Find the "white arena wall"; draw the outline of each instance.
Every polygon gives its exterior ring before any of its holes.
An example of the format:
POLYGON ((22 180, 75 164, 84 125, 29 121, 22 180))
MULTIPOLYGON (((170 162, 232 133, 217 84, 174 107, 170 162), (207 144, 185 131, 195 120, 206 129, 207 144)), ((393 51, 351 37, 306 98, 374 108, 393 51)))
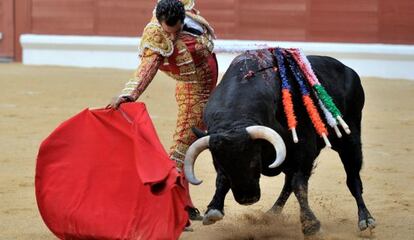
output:
MULTIPOLYGON (((389 79, 405 79, 414 80, 414 45, 368 44, 330 43, 286 42, 256 41, 226 40, 215 40, 215 51, 217 55, 219 64, 219 71, 223 73, 236 55, 245 50, 270 47, 301 48, 308 55, 324 55, 336 58, 352 68, 363 77, 377 77, 389 79)), ((139 63, 138 50, 139 37, 111 37, 89 36, 45 35, 23 34, 20 39, 23 50, 23 64, 32 65, 49 65, 62 66, 85 67, 131 69, 135 69, 139 63)))

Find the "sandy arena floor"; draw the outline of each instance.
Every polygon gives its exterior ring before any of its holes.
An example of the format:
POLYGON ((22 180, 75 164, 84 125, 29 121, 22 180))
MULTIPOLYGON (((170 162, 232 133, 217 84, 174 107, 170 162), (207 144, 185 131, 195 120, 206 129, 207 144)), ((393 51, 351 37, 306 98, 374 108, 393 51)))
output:
MULTIPOLYGON (((366 96, 366 102, 363 121, 363 136, 365 163, 361 173, 364 185, 364 196, 368 207, 377 221, 377 228, 372 232, 359 233, 357 229, 357 208, 354 200, 346 187, 344 170, 336 153, 330 150, 324 150, 318 160, 318 165, 310 181, 309 197, 311 206, 322 223, 321 239, 414 239, 414 160, 412 156, 414 149, 414 81, 371 79, 363 79, 366 96)), ((103 107, 108 103, 112 96, 116 95, 133 72, 105 69, 89 69, 23 66, 19 64, 0 64, 0 208, 0 239, 48 240, 55 239, 44 224, 38 212, 34 192, 34 180, 35 162, 39 144, 59 123, 87 107, 103 107)), ((228 195, 225 208, 226 216, 224 220, 212 226, 203 226, 199 223, 193 224, 195 231, 191 233, 184 233, 181 239, 302 239, 298 214, 299 210, 296 200, 292 195, 283 212, 284 220, 266 217, 261 214, 272 206, 281 189, 284 177, 280 176, 273 178, 262 177, 262 199, 251 207, 238 206, 233 199, 232 194, 228 195)), ((175 125, 176 109, 174 97, 174 82, 160 73, 140 100, 146 103, 164 146, 169 147, 175 125)), ((197 176, 205 181, 201 186, 191 188, 193 200, 203 213, 214 192, 215 174, 209 153, 205 152, 201 155, 196 168, 197 176)))

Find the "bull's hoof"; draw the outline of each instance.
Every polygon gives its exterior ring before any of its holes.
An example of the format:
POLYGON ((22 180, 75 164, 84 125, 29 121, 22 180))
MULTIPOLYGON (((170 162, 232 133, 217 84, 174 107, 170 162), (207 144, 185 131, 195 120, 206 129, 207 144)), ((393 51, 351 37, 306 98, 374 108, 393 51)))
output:
POLYGON ((367 228, 374 229, 376 225, 376 222, 374 218, 370 217, 368 217, 368 218, 360 220, 358 224, 360 230, 363 231, 367 229, 367 228))
POLYGON ((302 231, 305 236, 309 236, 314 235, 320 232, 321 225, 319 221, 320 220, 315 219, 313 220, 308 220, 302 221, 302 231))
POLYGON ((223 219, 224 215, 220 210, 214 209, 209 209, 205 215, 204 214, 203 221, 203 225, 209 225, 213 224, 218 221, 223 219))

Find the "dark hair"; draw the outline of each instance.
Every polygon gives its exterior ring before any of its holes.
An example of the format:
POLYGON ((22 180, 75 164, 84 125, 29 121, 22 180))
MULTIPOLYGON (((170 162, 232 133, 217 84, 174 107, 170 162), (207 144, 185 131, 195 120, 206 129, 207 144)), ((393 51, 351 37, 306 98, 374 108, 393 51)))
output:
POLYGON ((178 0, 162 0, 158 2, 156 9, 156 17, 159 22, 165 21, 165 23, 169 26, 175 26, 179 20, 183 23, 184 21, 185 15, 185 11, 184 6, 182 2, 178 0))

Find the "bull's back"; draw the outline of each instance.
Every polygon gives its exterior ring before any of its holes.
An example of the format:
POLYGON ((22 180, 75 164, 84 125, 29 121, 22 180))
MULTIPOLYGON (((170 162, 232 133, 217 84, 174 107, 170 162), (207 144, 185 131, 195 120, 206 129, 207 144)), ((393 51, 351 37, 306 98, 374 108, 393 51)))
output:
POLYGON ((355 71, 334 58, 325 56, 307 56, 310 62, 314 71, 322 85, 332 97, 335 103, 344 115, 354 112, 361 112, 364 105, 364 92, 362 87, 360 78, 355 71))
MULTIPOLYGON (((277 65, 270 51, 260 50, 261 56, 265 55, 265 60, 261 59, 257 59, 257 55, 247 52, 240 55, 235 59, 227 70, 220 83, 212 94, 206 107, 204 117, 208 125, 209 120, 215 119, 214 123, 220 122, 220 118, 227 119, 238 119, 249 115, 261 120, 265 118, 268 119, 276 108, 277 103, 280 99, 281 85, 278 73, 270 70, 261 71, 267 67, 277 65), (249 70, 256 73, 250 77, 245 77, 249 70)), ((339 61, 333 58, 325 56, 307 56, 310 62, 314 71, 322 85, 332 97, 335 103, 343 114, 345 115, 361 112, 364 104, 364 94, 359 76, 356 72, 339 61)))
POLYGON ((208 126, 210 121, 214 120, 216 125, 220 118, 228 120, 249 119, 256 121, 263 122, 263 119, 270 119, 274 114, 277 93, 279 90, 279 85, 277 82, 277 73, 272 69, 275 64, 271 51, 264 49, 263 50, 251 51, 246 52, 235 58, 227 70, 219 84, 210 97, 205 110, 204 118, 208 126), (249 76, 249 72, 254 73, 249 76))

